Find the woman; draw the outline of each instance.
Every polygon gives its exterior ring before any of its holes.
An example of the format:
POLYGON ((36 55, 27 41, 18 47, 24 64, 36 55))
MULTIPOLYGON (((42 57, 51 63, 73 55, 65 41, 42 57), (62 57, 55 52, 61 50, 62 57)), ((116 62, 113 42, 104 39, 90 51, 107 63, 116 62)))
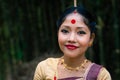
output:
POLYGON ((92 62, 85 57, 85 53, 89 47, 91 47, 95 37, 95 32, 94 34, 95 28, 95 21, 93 17, 88 11, 81 7, 71 7, 64 11, 64 12, 60 18, 57 23, 58 29, 58 41, 60 48, 63 53, 63 56, 59 58, 49 58, 39 63, 36 69, 34 77, 34 80, 111 80, 111 77, 108 71, 103 67, 92 62))

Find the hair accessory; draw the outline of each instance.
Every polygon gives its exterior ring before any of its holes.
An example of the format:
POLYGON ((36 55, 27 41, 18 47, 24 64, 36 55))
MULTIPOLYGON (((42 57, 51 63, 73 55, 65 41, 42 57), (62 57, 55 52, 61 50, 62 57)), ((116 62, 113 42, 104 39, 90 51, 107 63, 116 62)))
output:
POLYGON ((75 18, 74 20, 73 18, 71 21, 72 24, 75 24, 76 22, 75 18))
POLYGON ((74 0, 74 7, 77 7, 77 0, 74 0))

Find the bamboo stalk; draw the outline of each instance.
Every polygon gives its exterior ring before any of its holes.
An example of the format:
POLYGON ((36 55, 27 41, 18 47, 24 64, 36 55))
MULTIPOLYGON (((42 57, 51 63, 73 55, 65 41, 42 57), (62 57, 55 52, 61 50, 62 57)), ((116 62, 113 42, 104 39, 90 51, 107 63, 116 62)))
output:
POLYGON ((98 18, 98 27, 97 25, 98 29, 98 35, 99 43, 99 47, 100 51, 99 49, 100 53, 100 63, 105 66, 106 65, 105 62, 104 56, 105 57, 104 53, 105 55, 104 50, 103 40, 102 29, 104 25, 102 20, 99 16, 98 18))
POLYGON ((117 5, 115 4, 117 4, 116 0, 111 0, 113 11, 112 10, 113 14, 112 12, 113 16, 112 14, 114 20, 113 21, 113 26, 114 38, 113 36, 114 40, 114 44, 115 48, 114 46, 114 52, 113 52, 115 60, 114 65, 117 67, 113 70, 115 70, 115 74, 117 74, 113 76, 116 78, 117 76, 119 80, 120 79, 120 75, 119 77, 120 71, 120 61, 119 63, 120 59, 120 44, 119 46, 120 42, 119 29, 119 24, 118 26, 119 20, 118 21, 119 17, 118 19, 118 13, 119 13, 117 9, 117 5), (115 54, 116 54, 116 55, 115 56, 115 54))

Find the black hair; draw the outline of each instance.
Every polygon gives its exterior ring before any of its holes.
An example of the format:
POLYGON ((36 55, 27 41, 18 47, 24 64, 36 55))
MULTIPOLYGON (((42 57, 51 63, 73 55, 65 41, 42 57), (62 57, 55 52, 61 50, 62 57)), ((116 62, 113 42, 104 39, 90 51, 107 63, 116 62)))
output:
POLYGON ((77 7, 72 7, 68 8, 64 11, 60 17, 57 22, 57 26, 59 30, 60 25, 62 24, 66 17, 68 15, 74 12, 75 11, 84 17, 84 21, 85 23, 89 28, 92 34, 95 30, 96 23, 95 19, 95 16, 94 16, 83 7, 79 6, 77 7))

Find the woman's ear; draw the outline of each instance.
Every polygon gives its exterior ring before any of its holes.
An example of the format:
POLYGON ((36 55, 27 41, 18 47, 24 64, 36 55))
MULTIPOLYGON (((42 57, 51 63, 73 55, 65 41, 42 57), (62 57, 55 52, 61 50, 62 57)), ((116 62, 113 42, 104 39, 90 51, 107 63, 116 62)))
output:
POLYGON ((90 38, 89 47, 91 47, 92 46, 94 41, 95 35, 96 34, 92 33, 90 38))

